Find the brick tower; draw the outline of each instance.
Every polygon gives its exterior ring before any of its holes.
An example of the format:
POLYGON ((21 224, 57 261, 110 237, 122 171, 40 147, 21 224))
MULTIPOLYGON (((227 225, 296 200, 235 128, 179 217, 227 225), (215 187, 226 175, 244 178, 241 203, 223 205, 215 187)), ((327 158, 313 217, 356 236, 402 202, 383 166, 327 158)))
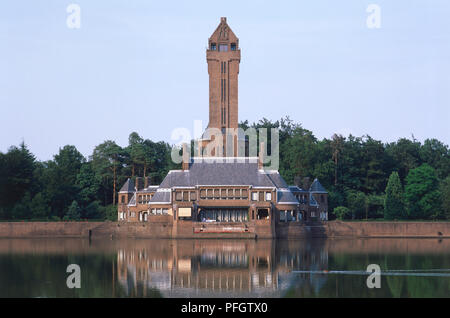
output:
POLYGON ((209 123, 208 127, 221 129, 226 128, 238 128, 238 80, 240 57, 239 40, 235 35, 228 25, 225 17, 222 17, 219 25, 211 36, 208 41, 208 48, 206 53, 208 66, 209 80, 209 123))
MULTIPOLYGON (((208 128, 212 128, 219 129, 224 135, 227 128, 238 128, 238 80, 240 57, 239 40, 228 25, 225 17, 222 17, 219 25, 208 40, 208 47, 206 53, 209 77, 209 119, 208 128)), ((226 138, 224 138, 224 150, 226 147, 226 138)))

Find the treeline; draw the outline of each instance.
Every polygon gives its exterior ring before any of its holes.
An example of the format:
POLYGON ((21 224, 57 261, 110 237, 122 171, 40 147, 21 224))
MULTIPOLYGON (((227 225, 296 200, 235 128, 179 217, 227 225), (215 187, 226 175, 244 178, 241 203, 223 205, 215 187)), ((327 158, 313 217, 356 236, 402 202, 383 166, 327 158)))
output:
POLYGON ((150 140, 141 138, 136 132, 129 135, 129 144, 124 148, 109 140, 95 147, 91 156, 87 159, 77 150, 75 146, 67 145, 60 149, 58 154, 51 160, 43 162, 38 161, 23 142, 19 147, 13 146, 5 153, 0 153, 0 219, 7 220, 69 220, 92 219, 101 220, 106 219, 117 220, 117 210, 113 203, 117 201, 117 192, 128 177, 149 176, 154 184, 159 184, 169 170, 177 168, 170 159, 171 146, 164 142, 154 142, 150 140))
POLYGON ((322 184, 329 192, 329 218, 352 219, 373 219, 377 218, 394 219, 450 219, 450 151, 448 146, 436 139, 428 139, 422 144, 413 137, 411 139, 403 138, 391 143, 384 143, 374 139, 367 135, 362 137, 335 135, 330 139, 319 140, 308 130, 287 117, 275 122, 265 119, 250 125, 247 121, 239 123, 242 128, 279 128, 280 173, 289 184, 298 184, 306 188, 308 183, 303 180, 318 178, 322 184))
MULTIPOLYGON (((286 117, 276 122, 263 119, 256 123, 240 122, 241 128, 278 128, 280 140, 280 172, 289 184, 297 183, 305 188, 309 181, 317 177, 329 193, 329 216, 344 219, 450 219, 450 151, 448 146, 435 139, 428 139, 421 143, 413 138, 409 139, 403 138, 391 143, 383 143, 368 136, 359 137, 335 135, 330 139, 317 139, 312 132, 286 117)), ((0 219, 6 220, 117 219, 117 211, 115 205, 118 191, 128 177, 151 177, 152 184, 159 184, 170 169, 179 169, 180 165, 174 164, 171 159, 171 146, 164 142, 154 142, 133 133, 129 136, 128 146, 120 147, 113 141, 106 141, 96 147, 87 159, 72 145, 63 146, 51 161, 39 162, 23 143, 18 147, 13 146, 5 153, 0 153, 0 219)))

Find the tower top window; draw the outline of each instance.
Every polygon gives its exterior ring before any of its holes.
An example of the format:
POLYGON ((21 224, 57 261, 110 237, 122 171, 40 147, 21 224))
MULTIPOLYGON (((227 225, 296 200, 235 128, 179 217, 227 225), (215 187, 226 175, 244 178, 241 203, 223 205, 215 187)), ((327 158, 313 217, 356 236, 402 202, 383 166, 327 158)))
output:
POLYGON ((223 52, 227 52, 228 50, 228 45, 226 44, 220 44, 219 47, 219 51, 223 52))
POLYGON ((214 51, 217 49, 216 43, 211 43, 210 45, 210 49, 214 51))
POLYGON ((236 51, 236 43, 231 43, 231 51, 236 51))

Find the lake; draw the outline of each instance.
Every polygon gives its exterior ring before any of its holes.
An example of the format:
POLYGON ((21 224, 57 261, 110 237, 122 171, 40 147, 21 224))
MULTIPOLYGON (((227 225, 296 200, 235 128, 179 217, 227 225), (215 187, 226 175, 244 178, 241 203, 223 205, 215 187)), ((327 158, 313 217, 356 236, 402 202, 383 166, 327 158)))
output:
POLYGON ((111 240, 66 239, 57 238, 53 239, 0 239, 0 297, 450 297, 450 239, 323 239, 282 241, 278 240, 149 240, 145 239, 111 240), (69 275, 66 271, 69 264, 79 264, 81 288, 67 288, 66 281, 69 275), (380 288, 368 288, 367 282, 369 275, 366 270, 369 264, 376 264, 381 268, 380 288))

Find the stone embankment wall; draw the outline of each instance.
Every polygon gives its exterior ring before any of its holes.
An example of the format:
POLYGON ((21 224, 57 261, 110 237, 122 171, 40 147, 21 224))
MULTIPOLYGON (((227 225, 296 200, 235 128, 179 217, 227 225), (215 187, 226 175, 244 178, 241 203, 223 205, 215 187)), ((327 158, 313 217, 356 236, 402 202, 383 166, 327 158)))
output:
POLYGON ((5 238, 68 237, 98 237, 121 238, 127 237, 138 238, 273 238, 286 239, 309 238, 358 237, 424 237, 450 238, 450 222, 349 222, 333 221, 311 225, 293 222, 289 223, 281 223, 277 225, 266 223, 231 224, 227 225, 212 224, 203 226, 199 223, 187 221, 173 222, 172 216, 153 216, 151 222, 141 223, 111 222, 0 222, 0 237, 5 238))

